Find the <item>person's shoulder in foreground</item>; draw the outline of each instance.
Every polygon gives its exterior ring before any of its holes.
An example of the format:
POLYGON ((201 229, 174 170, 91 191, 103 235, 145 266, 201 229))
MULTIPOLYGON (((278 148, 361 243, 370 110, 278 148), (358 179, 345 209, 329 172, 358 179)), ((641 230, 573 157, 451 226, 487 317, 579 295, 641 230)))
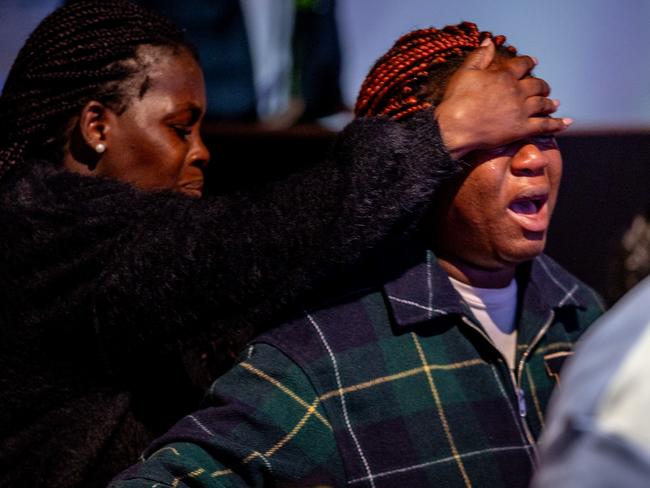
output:
POLYGON ((533 483, 534 488, 583 486, 598 487, 622 486, 626 487, 645 487, 650 485, 650 387, 650 317, 648 306, 650 298, 650 278, 646 278, 626 295, 605 315, 593 327, 578 345, 575 356, 568 365, 561 386, 551 403, 547 430, 541 440, 541 465, 533 483))

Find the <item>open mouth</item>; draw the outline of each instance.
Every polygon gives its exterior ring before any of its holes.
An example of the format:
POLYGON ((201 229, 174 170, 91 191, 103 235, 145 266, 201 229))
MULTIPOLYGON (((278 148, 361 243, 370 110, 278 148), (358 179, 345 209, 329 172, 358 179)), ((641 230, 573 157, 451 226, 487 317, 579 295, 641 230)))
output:
POLYGON ((548 200, 548 192, 543 194, 527 195, 518 197, 511 202, 508 206, 508 211, 513 219, 525 230, 531 232, 545 232, 548 228, 550 217, 549 209, 547 204, 548 200))
POLYGON ((535 196, 519 198, 511 202, 508 208, 513 212, 517 214, 530 215, 538 214, 548 199, 548 195, 538 195, 540 196, 535 196))

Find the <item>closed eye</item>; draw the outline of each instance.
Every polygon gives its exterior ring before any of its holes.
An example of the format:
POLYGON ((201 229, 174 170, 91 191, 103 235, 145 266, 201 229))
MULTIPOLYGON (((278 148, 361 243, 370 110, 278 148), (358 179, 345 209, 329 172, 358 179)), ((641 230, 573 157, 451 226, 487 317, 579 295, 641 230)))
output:
POLYGON ((541 136, 536 136, 532 138, 533 142, 539 147, 544 149, 553 148, 557 147, 557 142, 554 136, 550 135, 539 135, 541 136))
POLYGON ((187 126, 179 125, 173 125, 172 128, 177 134, 180 137, 184 139, 191 135, 192 131, 192 128, 187 126))
POLYGON ((502 145, 504 146, 499 146, 492 148, 484 150, 484 154, 485 152, 491 156, 498 156, 503 154, 509 149, 508 145, 502 145))
POLYGON ((517 142, 512 143, 485 150, 484 149, 484 154, 486 154, 490 157, 497 157, 510 155, 514 154, 517 150, 517 142))

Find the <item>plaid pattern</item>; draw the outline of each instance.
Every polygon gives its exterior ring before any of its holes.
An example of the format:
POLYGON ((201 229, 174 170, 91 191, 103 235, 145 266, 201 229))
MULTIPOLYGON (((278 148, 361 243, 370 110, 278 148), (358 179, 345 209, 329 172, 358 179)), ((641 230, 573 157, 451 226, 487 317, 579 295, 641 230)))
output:
POLYGON ((242 356, 241 363, 213 384, 207 400, 209 407, 182 420, 147 452, 148 460, 126 472, 114 486, 351 486, 355 487, 422 486, 527 486, 537 454, 534 444, 544 424, 544 410, 558 376, 558 361, 570 354, 575 341, 603 310, 599 297, 544 255, 519 270, 521 310, 518 326, 517 370, 515 377, 429 251, 424 259, 381 289, 365 291, 331 307, 320 309, 258 338, 242 356))

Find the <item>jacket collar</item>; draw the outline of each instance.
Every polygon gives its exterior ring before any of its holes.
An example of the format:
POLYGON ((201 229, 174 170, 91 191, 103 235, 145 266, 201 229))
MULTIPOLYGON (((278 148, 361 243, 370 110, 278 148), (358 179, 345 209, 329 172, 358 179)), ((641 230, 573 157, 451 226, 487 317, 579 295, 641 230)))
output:
MULTIPOLYGON (((446 273, 439 265, 433 253, 429 250, 421 251, 421 257, 418 263, 408 268, 400 276, 384 285, 384 291, 391 311, 398 327, 412 327, 422 322, 439 318, 444 316, 458 314, 472 317, 469 308, 451 284, 446 273)), ((520 309, 542 321, 546 320, 550 311, 566 307, 586 307, 585 289, 575 278, 564 270, 548 256, 540 255, 530 262, 519 266, 516 272, 519 289, 519 299, 520 309)))

